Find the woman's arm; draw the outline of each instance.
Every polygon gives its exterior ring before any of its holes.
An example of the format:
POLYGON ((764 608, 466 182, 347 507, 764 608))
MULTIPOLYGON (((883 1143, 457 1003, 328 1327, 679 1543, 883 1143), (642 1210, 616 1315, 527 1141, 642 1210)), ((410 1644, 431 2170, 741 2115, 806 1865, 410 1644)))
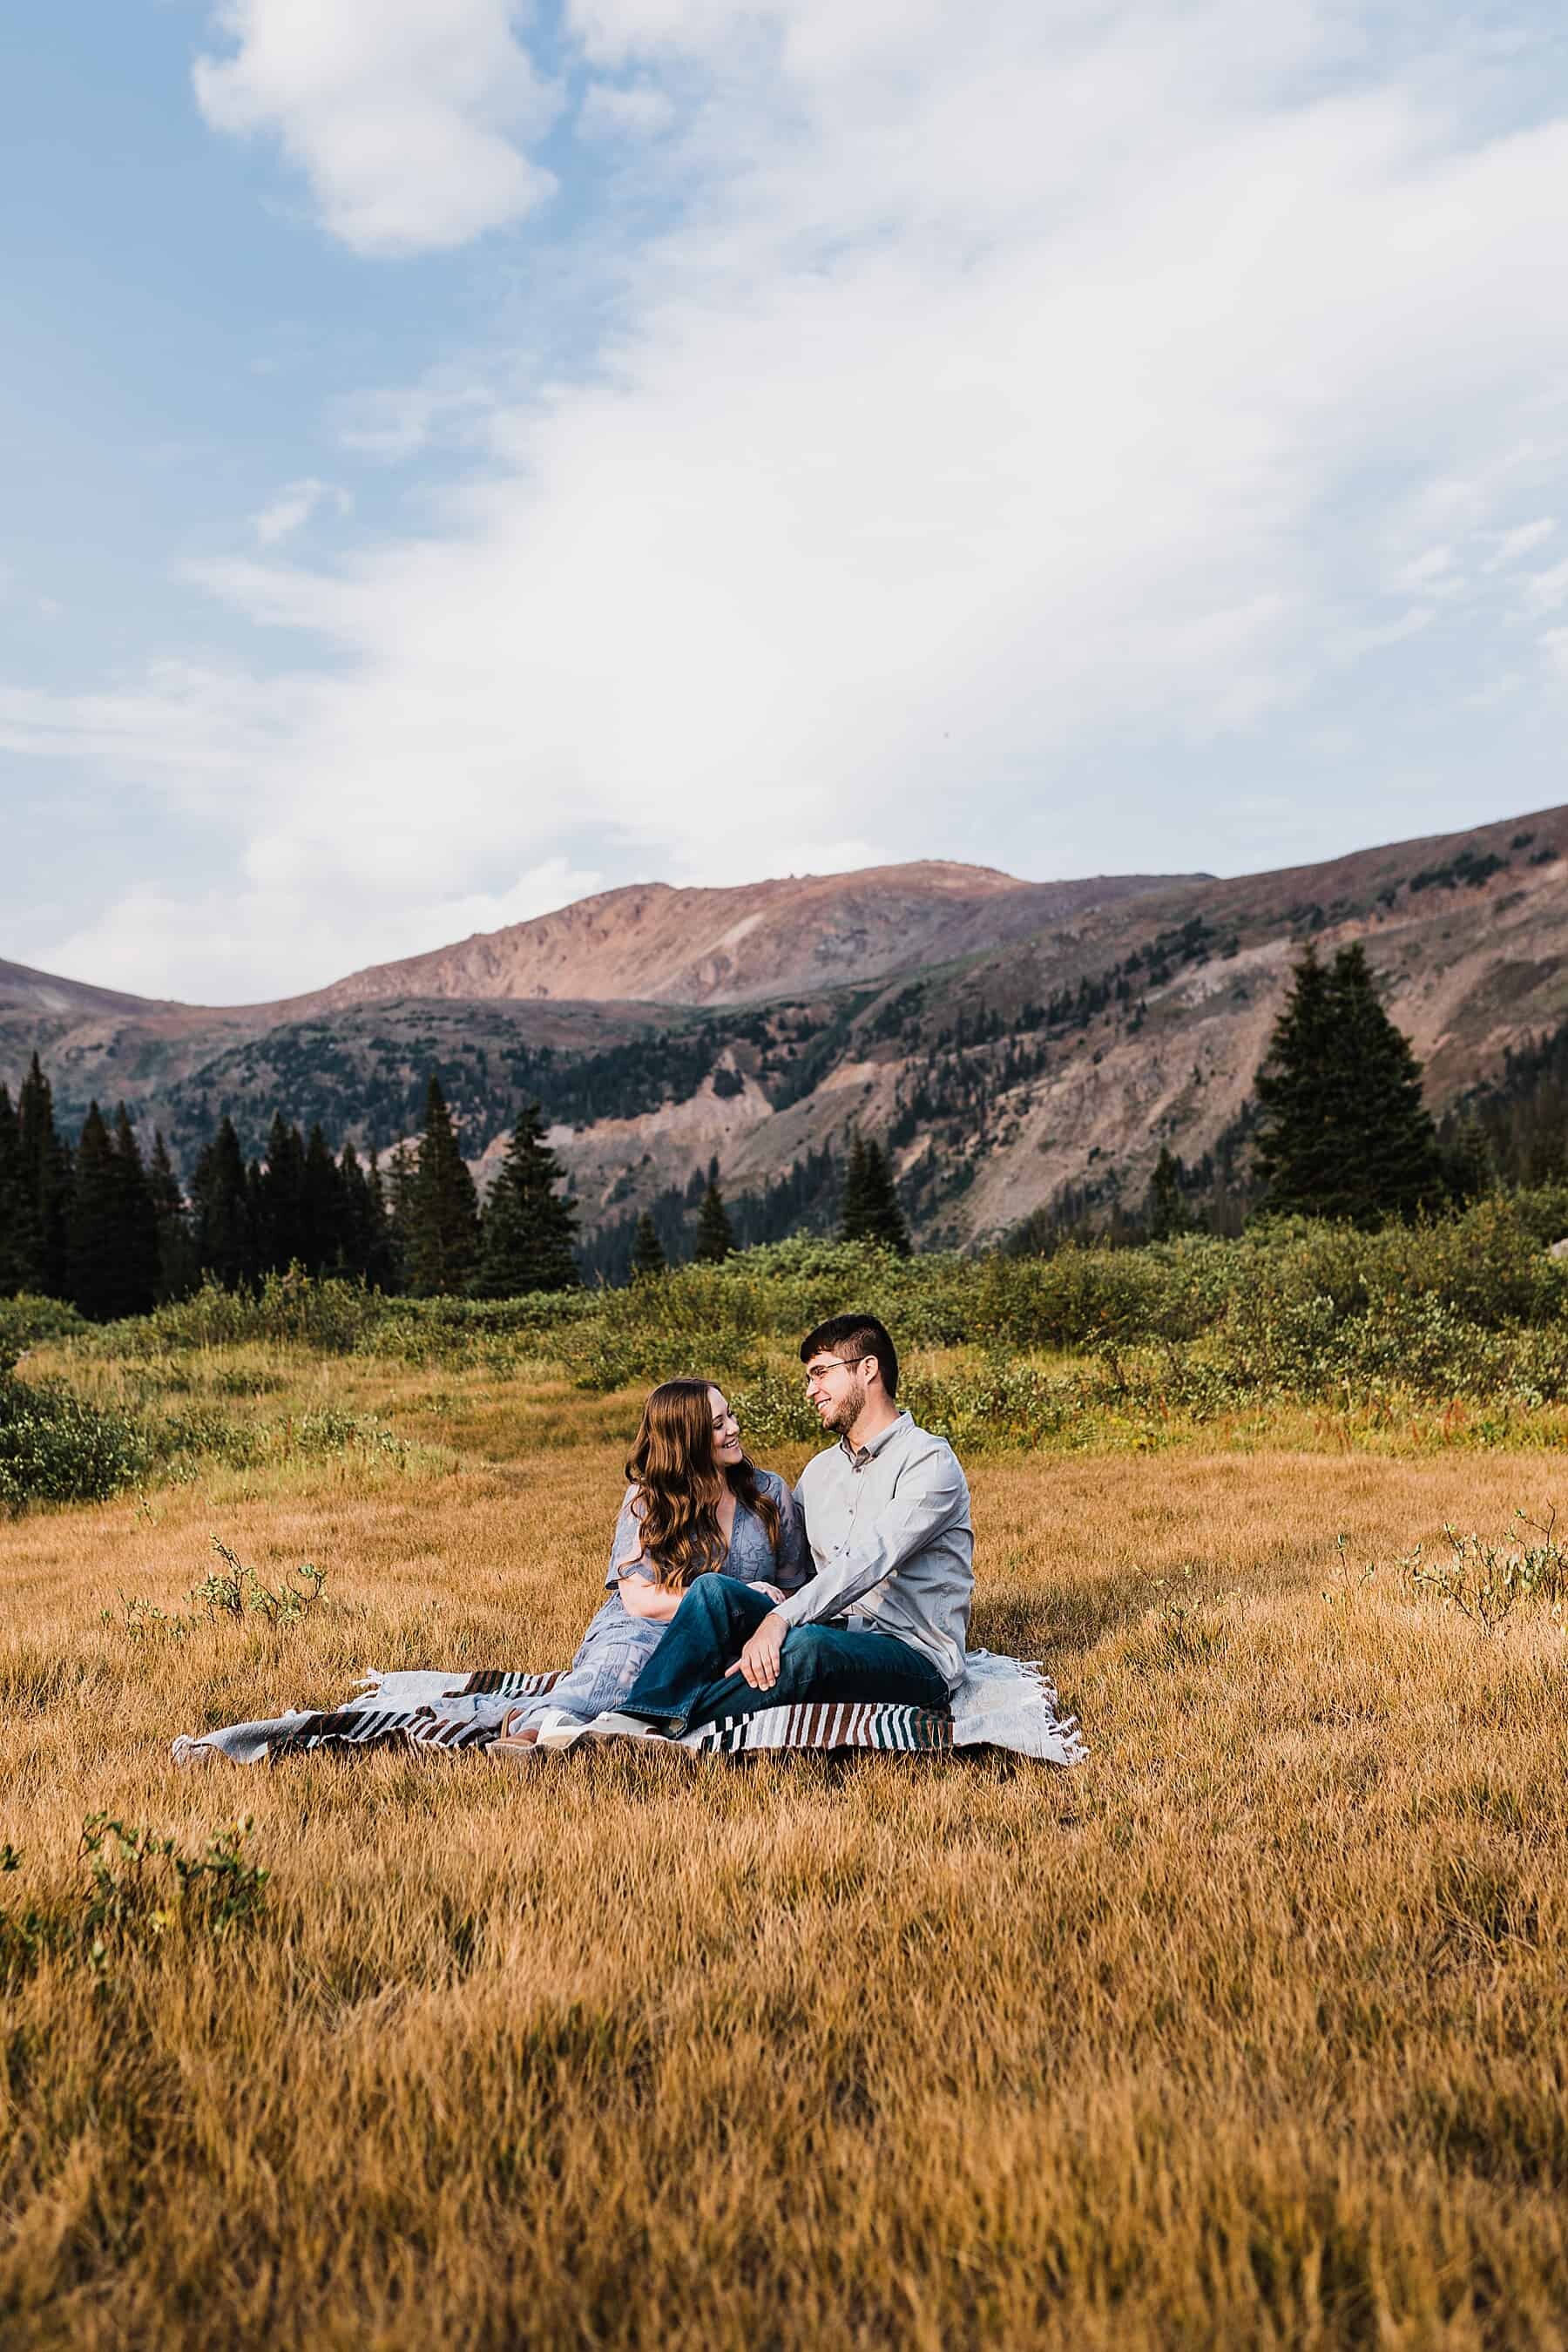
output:
POLYGON ((652 1582, 646 1571, 634 1570, 629 1573, 623 1572, 618 1587, 623 1608, 635 1618, 666 1623, 674 1616, 683 1595, 679 1590, 660 1587, 652 1582))

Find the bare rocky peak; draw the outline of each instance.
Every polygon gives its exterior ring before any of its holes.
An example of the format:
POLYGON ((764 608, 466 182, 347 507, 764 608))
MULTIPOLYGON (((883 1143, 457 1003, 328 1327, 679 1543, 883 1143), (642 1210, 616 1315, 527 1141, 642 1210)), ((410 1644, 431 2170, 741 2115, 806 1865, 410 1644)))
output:
POLYGON ((274 1010, 289 1017, 389 998, 634 1000, 687 1005, 721 1004, 872 978, 1005 944, 1087 910, 1158 887, 1171 877, 1117 877, 1057 883, 1028 883, 991 868, 930 860, 833 876, 788 877, 730 888, 684 888, 651 882, 597 894, 547 915, 426 953, 368 969, 274 1010))

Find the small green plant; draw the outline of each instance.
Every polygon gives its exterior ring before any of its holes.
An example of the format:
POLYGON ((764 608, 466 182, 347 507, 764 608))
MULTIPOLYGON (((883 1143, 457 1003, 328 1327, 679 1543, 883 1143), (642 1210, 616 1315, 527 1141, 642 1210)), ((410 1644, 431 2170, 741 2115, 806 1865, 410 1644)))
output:
POLYGON ((1350 1556, 1349 1537, 1342 1531, 1336 1536, 1336 1584, 1323 1589, 1321 1598, 1331 1606, 1347 1606, 1355 1595, 1373 1582, 1376 1574, 1375 1563, 1366 1562, 1357 1570, 1350 1556))
POLYGON ((1543 1520, 1533 1519, 1520 1507, 1513 1513, 1518 1532, 1510 1541, 1493 1542, 1473 1531, 1461 1534, 1447 1524, 1442 1531, 1446 1550, 1429 1558, 1420 1544, 1396 1562, 1417 1591, 1435 1599, 1442 1608, 1458 1612, 1487 1636, 1500 1632, 1521 1600, 1543 1601, 1558 1614, 1568 1593, 1568 1551, 1555 1540, 1557 1512, 1553 1505, 1543 1520))
MULTIPOLYGON (((46 1956, 85 1968, 107 1984, 117 1963, 130 1952, 153 1950, 174 1929, 221 1941, 255 1923, 262 1914, 269 1871, 246 1859, 243 1849, 253 1824, 248 1818, 227 1825, 196 1855, 181 1853, 175 1838, 98 1812, 84 1819, 78 1853, 88 1868, 85 1887, 21 1909, 0 1906, 0 1985, 8 1986, 31 1973, 46 1956)), ((22 1856, 8 1843, 0 1848, 0 1874, 19 1870, 22 1856)))
POLYGON ((287 1628, 297 1624, 321 1599, 330 1571, 307 1561, 290 1569, 276 1586, 270 1586, 222 1539, 214 1534, 208 1540, 222 1562, 184 1596, 202 1613, 167 1612, 142 1596, 118 1592, 119 1618, 108 1608, 100 1612, 100 1622, 109 1627, 116 1624, 129 1640, 140 1643, 154 1637, 183 1642, 202 1626, 258 1617, 272 1627, 287 1628))

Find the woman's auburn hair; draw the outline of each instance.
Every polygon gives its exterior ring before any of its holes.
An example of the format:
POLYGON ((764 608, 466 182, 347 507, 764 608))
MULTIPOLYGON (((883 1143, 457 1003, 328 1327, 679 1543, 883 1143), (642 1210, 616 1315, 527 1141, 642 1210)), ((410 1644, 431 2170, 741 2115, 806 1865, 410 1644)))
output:
POLYGON ((721 1470, 715 1457, 710 1381, 680 1378, 659 1385, 648 1395, 625 1474, 640 1496, 640 1547, 660 1589, 685 1589, 697 1576, 721 1567, 728 1551, 719 1521, 717 1498, 700 1491, 724 1477, 737 1499, 762 1520, 776 1559, 780 1534, 780 1513, 773 1499, 759 1484, 755 1468, 748 1457, 721 1470))

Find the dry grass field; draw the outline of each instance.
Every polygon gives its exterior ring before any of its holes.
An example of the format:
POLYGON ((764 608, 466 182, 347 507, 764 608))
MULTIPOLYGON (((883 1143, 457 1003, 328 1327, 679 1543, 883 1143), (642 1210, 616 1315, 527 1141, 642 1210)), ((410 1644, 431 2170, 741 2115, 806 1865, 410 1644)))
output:
POLYGON ((979 1641, 1047 1657, 1093 1749, 1072 1775, 1004 1758, 723 1760, 606 1752, 514 1764, 447 1757, 179 1772, 167 1760, 174 1733, 337 1696, 363 1667, 562 1664, 595 1601, 635 1400, 580 1397, 552 1378, 426 1373, 275 1356, 245 1402, 242 1358, 224 1374, 229 1410, 279 1415, 322 1397, 384 1416, 410 1446, 206 1469, 192 1483, 0 1526, 0 1835, 20 1856, 0 1890, 14 1922, 0 2041, 0 2341, 8 2347, 699 2347, 1553 2346, 1568 2341, 1568 1816, 1563 1625, 1532 1604, 1491 1640, 1433 1606, 1390 1563, 1447 1519, 1492 1531, 1568 1486, 1552 1453, 1270 1448, 1000 1456, 975 1465, 979 1641), (270 1873, 255 1916, 231 1924, 194 1898, 100 1900, 89 1936, 82 1821, 101 1811, 200 1853, 237 1814, 254 1817, 243 1853, 270 1873), (330 1571, 324 1600, 291 1629, 223 1622, 176 1643, 100 1622, 121 1590, 170 1607, 209 1570, 214 1532, 270 1580, 306 1558, 330 1571), (1339 1531, 1375 1578, 1341 1580, 1339 1531))

